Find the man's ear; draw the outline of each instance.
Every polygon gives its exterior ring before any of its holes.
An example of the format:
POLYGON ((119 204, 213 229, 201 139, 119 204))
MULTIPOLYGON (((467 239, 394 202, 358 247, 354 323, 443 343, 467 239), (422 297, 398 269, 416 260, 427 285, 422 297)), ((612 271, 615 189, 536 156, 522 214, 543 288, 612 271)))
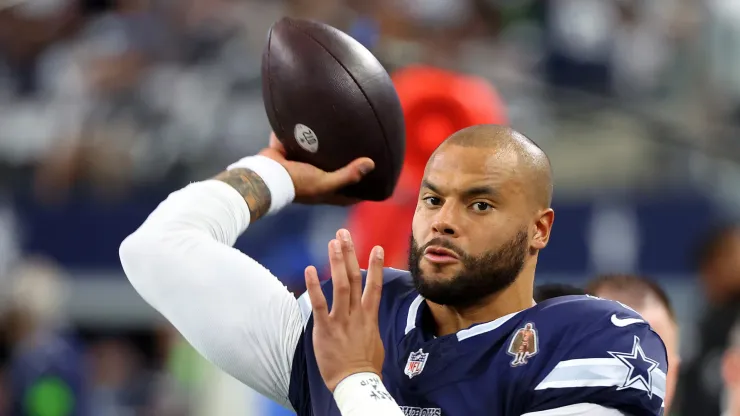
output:
POLYGON ((534 231, 531 245, 533 249, 540 250, 545 248, 549 241, 552 227, 554 220, 554 210, 550 208, 538 212, 534 226, 534 231))

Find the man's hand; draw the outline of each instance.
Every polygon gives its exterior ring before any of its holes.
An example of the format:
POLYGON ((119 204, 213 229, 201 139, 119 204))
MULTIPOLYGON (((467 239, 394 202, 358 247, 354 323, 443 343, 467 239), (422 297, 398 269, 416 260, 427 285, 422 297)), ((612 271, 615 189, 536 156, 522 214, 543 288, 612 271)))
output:
POLYGON ((346 166, 334 172, 326 172, 309 164, 291 161, 286 158, 286 151, 273 132, 270 138, 270 143, 268 148, 262 150, 259 154, 270 158, 278 162, 287 170, 293 181, 295 188, 296 202, 301 203, 319 204, 348 205, 360 201, 336 194, 337 191, 345 187, 356 183, 374 169, 375 165, 371 159, 367 158, 356 159, 346 166))
POLYGON ((383 282, 383 249, 375 246, 371 253, 364 292, 362 288, 362 276, 349 232, 345 230, 338 230, 336 239, 329 242, 329 253, 333 286, 333 303, 331 313, 321 288, 317 272, 312 265, 305 270, 306 282, 314 316, 313 337, 316 358, 322 377, 330 391, 334 392, 337 385, 345 378, 353 374, 364 372, 376 373, 380 376, 384 360, 384 349, 378 326, 378 312, 383 282))

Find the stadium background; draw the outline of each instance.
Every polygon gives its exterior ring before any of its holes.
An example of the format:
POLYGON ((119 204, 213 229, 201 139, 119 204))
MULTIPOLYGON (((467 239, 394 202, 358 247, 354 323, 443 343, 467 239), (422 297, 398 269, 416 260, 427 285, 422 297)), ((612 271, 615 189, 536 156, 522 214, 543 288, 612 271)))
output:
MULTIPOLYGON (((537 141, 549 154, 555 167, 557 220, 550 246, 541 254, 538 282, 580 283, 600 272, 636 272, 656 278, 668 290, 680 320, 684 364, 703 354, 698 324, 707 306, 696 262, 697 249, 708 232, 737 218, 740 208, 740 10, 736 1, 521 0, 106 0, 0 0, 0 309, 3 333, 0 393, 0 415, 11 414, 14 400, 41 416, 64 416, 71 399, 87 403, 90 415, 276 415, 284 413, 200 360, 129 286, 118 261, 117 246, 171 190, 215 174, 235 158, 253 153, 266 143, 269 131, 261 100, 259 69, 261 49, 268 26, 283 15, 316 18, 346 30, 374 51, 391 72, 415 63, 476 75, 490 81, 505 102, 510 123, 537 141), (41 375, 40 363, 59 369, 61 384, 41 375)), ((326 266, 325 243, 349 216, 345 208, 294 206, 254 225, 236 246, 266 265, 294 291, 302 292, 302 271, 306 264, 326 266)), ((719 404, 722 384, 716 359, 701 365, 700 387, 719 404)), ((729 239, 717 251, 735 277, 740 284, 740 245, 729 239)))

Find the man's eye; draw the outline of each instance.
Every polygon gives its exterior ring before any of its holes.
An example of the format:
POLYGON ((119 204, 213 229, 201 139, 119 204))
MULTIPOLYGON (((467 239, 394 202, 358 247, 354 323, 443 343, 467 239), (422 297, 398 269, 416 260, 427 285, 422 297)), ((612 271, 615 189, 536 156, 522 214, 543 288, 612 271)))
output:
POLYGON ((437 197, 431 196, 423 199, 424 202, 428 205, 432 206, 436 206, 441 204, 441 199, 437 197))
POLYGON ((493 208, 492 205, 486 202, 477 202, 472 205, 474 210, 475 211, 479 212, 483 212, 489 210, 493 208))

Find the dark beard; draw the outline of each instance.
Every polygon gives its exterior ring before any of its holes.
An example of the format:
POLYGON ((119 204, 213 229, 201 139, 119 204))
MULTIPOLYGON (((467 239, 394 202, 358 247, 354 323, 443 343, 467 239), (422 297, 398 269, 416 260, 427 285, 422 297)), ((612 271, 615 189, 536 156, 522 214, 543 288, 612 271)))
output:
POLYGON ((420 248, 415 240, 411 235, 408 265, 417 291, 425 298, 437 304, 463 309, 477 305, 490 296, 505 289, 515 282, 518 275, 523 267, 527 250, 527 235, 526 231, 520 231, 513 239, 505 243, 500 249, 484 253, 478 256, 470 256, 446 239, 436 237, 420 248), (425 249, 432 245, 446 248, 453 251, 458 255, 463 267, 462 271, 452 278, 443 280, 431 280, 425 277, 420 267, 420 263, 425 249))

